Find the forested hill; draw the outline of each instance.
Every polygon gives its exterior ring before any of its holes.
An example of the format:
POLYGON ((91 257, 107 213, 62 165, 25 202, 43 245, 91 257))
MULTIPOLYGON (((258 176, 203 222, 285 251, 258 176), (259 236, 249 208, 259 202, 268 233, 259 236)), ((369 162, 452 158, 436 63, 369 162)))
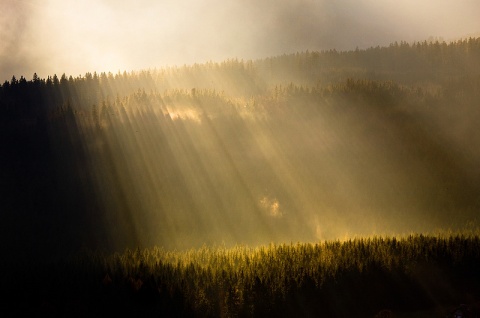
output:
POLYGON ((25 255, 65 252, 85 247, 120 250, 125 247, 159 245, 168 248, 187 248, 210 244, 261 244, 270 242, 311 241, 358 235, 407 233, 462 228, 476 223, 480 207, 480 149, 480 138, 477 127, 480 117, 480 38, 449 43, 406 43, 349 52, 307 52, 252 61, 237 60, 115 74, 108 73, 40 78, 14 78, 0 86, 0 174, 1 246, 4 251, 25 255))
POLYGON ((214 89, 218 92, 223 92, 229 96, 255 96, 267 93, 269 89, 278 85, 287 85, 291 83, 308 87, 344 81, 349 78, 382 81, 393 81, 403 85, 412 85, 431 88, 439 85, 448 86, 452 80, 460 80, 470 76, 477 76, 480 71, 480 37, 450 43, 426 42, 412 43, 396 42, 387 47, 373 47, 368 49, 340 52, 336 50, 305 52, 245 62, 234 59, 219 63, 210 63, 124 73, 87 73, 83 76, 53 75, 43 79, 34 74, 32 80, 28 80, 23 76, 6 81, 1 87, 1 99, 2 113, 18 106, 38 108, 40 102, 52 106, 58 106, 70 101, 74 103, 93 103, 110 98, 127 96, 140 90, 161 92, 171 89, 214 89))

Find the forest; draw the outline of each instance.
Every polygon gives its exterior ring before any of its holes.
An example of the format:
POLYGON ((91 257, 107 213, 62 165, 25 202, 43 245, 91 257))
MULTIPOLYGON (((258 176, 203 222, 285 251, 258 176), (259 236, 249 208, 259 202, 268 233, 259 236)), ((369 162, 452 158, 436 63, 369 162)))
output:
MULTIPOLYGON (((383 308, 394 310, 424 310, 438 305, 437 299, 454 304, 466 295, 478 299, 478 283, 479 242, 480 136, 477 128, 480 117, 480 37, 449 42, 427 41, 344 51, 310 51, 246 61, 239 59, 129 72, 50 76, 14 77, 0 86, 0 236, 0 247, 6 256, 3 272, 34 271, 25 264, 38 263, 38 278, 60 265, 59 277, 88 277, 93 284, 79 287, 96 292, 108 302, 128 298, 131 306, 143 306, 136 290, 125 287, 137 279, 150 289, 148 310, 159 310, 167 315, 254 316, 295 312, 304 300, 306 316, 345 317, 358 307, 358 316, 372 316, 383 308), (344 293, 351 282, 357 292, 370 281, 393 292, 369 303, 355 304, 353 294, 332 306, 331 294, 344 293), (413 279, 430 266, 445 274, 445 284, 457 287, 431 295, 433 280, 421 284, 413 279), (115 260, 142 251, 156 255, 155 261, 135 260, 128 264, 115 260), (262 306, 251 294, 253 290, 266 300, 262 306), (400 304, 410 291, 419 297, 400 304), (266 265, 275 267, 269 272, 280 277, 265 277, 266 265), (323 309, 307 299, 322 299, 323 309), (207 249, 211 264, 201 259, 207 249), (359 249, 375 259, 359 257, 359 249)), ((54 281, 43 289, 62 290, 54 281)), ((380 295, 371 287, 366 293, 374 298, 380 295)))

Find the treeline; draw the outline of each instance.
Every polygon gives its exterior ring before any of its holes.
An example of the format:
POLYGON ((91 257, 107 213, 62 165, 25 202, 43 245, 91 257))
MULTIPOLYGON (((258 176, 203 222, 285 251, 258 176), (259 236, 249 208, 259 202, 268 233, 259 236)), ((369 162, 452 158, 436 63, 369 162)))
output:
POLYGON ((387 47, 376 47, 363 50, 340 52, 333 50, 317 52, 305 52, 253 61, 246 61, 234 59, 219 63, 209 63, 134 72, 113 73, 87 73, 83 76, 52 75, 44 79, 35 74, 30 81, 23 76, 18 79, 14 76, 0 86, 0 108, 3 118, 10 113, 27 112, 38 112, 42 109, 61 106, 66 103, 77 106, 96 104, 103 100, 127 96, 140 90, 161 92, 171 89, 214 89, 233 97, 243 96, 248 97, 263 94, 276 85, 287 85, 291 83, 307 86, 323 85, 344 81, 348 78, 382 81, 394 81, 400 84, 431 88, 470 76, 477 76, 480 69, 480 38, 471 38, 449 43, 442 42, 394 43, 387 47))
POLYGON ((281 78, 285 82, 291 81, 312 84, 316 82, 327 83, 341 81, 347 78, 367 78, 371 80, 392 80, 405 85, 428 85, 433 83, 440 84, 451 78, 463 77, 467 75, 477 75, 480 68, 480 38, 471 38, 450 43, 440 42, 418 42, 411 44, 406 42, 394 43, 387 47, 374 47, 363 50, 343 51, 331 50, 318 52, 314 51, 269 58, 259 61, 255 64, 263 75, 271 81, 281 78))

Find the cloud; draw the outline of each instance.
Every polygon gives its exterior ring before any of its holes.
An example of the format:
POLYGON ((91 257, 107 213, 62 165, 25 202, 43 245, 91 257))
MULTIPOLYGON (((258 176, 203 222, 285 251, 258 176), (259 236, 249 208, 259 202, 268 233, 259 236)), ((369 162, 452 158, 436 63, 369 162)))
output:
POLYGON ((32 11, 32 7, 22 1, 2 1, 0 4, 0 78, 2 84, 4 80, 10 80, 13 75, 25 72, 33 67, 33 63, 29 57, 31 53, 25 45, 29 38, 29 22, 28 18, 32 11))
POLYGON ((86 0, 82 1, 64 0, 5 0, 0 3, 0 34, 2 41, 0 52, 0 81, 21 75, 29 77, 35 72, 44 77, 57 73, 67 73, 75 76, 90 71, 118 71, 187 64, 211 60, 220 61, 229 58, 252 59, 300 51, 329 49, 346 50, 388 44, 395 41, 419 41, 435 36, 451 39, 480 33, 480 22, 475 13, 480 12, 480 2, 473 0, 454 1, 450 0, 401 1, 347 0, 330 1, 324 0, 274 0, 254 1, 214 0, 196 1, 190 0, 164 1, 142 0, 86 0))

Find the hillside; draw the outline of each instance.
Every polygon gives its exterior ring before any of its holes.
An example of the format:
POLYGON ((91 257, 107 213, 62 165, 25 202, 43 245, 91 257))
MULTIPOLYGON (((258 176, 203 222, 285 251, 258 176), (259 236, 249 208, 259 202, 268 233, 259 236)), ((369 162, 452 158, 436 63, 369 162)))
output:
POLYGON ((392 234, 457 229, 476 223, 480 206, 478 195, 480 187, 480 138, 475 125, 480 118, 480 37, 450 43, 428 42, 409 44, 405 43, 348 52, 306 52, 251 61, 236 60, 117 74, 91 73, 76 77, 66 75, 27 79, 23 76, 4 83, 0 88, 1 200, 1 249, 19 257, 58 255, 84 247, 117 251, 125 248, 162 246, 168 249, 182 249, 214 244, 266 244, 270 242, 305 242, 377 234, 392 234))

